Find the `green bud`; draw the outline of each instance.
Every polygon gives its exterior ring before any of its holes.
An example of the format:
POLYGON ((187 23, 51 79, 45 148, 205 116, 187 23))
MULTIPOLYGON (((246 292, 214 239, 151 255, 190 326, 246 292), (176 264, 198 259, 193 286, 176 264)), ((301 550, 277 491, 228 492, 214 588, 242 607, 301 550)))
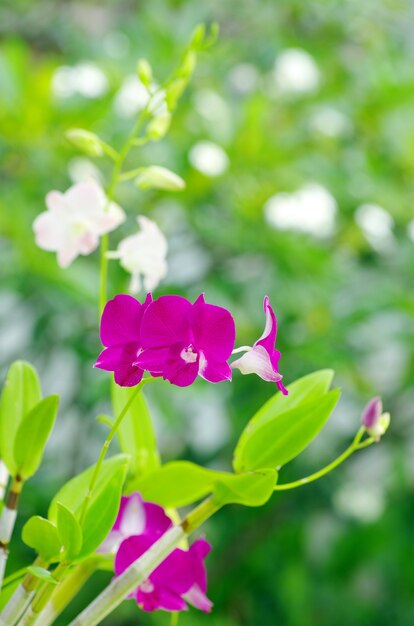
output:
POLYGON ((204 24, 201 24, 197 25, 192 34, 190 42, 190 46, 195 49, 197 49, 201 47, 203 43, 206 31, 205 26, 204 24))
POLYGON ((169 129, 171 122, 171 113, 165 112, 159 115, 155 116, 149 123, 147 129, 147 133, 148 137, 154 140, 160 139, 165 136, 169 129))
POLYGON ((185 89, 188 81, 183 78, 178 78, 175 80, 173 80, 166 90, 166 94, 165 98, 167 106, 170 111, 174 110, 180 97, 185 89))
POLYGON ((148 166, 150 167, 143 168, 138 176, 135 180, 135 184, 140 188, 145 190, 150 189, 161 189, 171 191, 180 191, 185 188, 185 181, 175 173, 161 166, 148 166))
POLYGON ((376 422, 372 427, 367 429, 367 431, 371 437, 374 437, 377 441, 385 434, 388 429, 391 420, 389 411, 385 413, 382 413, 376 422))
POLYGON ((104 152, 100 138, 95 134, 87 130, 74 128, 76 129, 71 129, 65 132, 65 137, 69 142, 89 156, 102 156, 104 152))
POLYGON ((185 79, 189 79, 195 69, 197 57, 195 52, 190 48, 184 55, 182 60, 177 70, 176 75, 180 77, 185 79))
POLYGON ((149 63, 146 59, 139 59, 137 66, 137 73, 140 81, 146 88, 150 87, 153 81, 153 76, 152 69, 149 63))

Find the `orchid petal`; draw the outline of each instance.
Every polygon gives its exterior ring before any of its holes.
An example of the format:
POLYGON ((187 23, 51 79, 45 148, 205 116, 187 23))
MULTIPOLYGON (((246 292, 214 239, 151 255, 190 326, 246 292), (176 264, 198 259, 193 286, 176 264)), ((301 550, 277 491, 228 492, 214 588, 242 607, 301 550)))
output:
POLYGON ((275 382, 281 381, 282 377, 274 368, 269 354, 264 347, 260 345, 257 345, 231 364, 231 368, 238 368, 242 374, 248 374, 255 373, 264 380, 275 382))
POLYGON ((133 342, 140 343, 140 329, 142 317, 146 306, 141 304, 138 300, 129 295, 121 294, 106 303, 101 320, 100 335, 103 345, 110 347, 133 342))
POLYGON ((193 586, 182 597, 190 604, 202 611, 207 613, 211 612, 213 605, 211 601, 207 596, 200 588, 197 584, 193 584, 193 586))
POLYGON ((215 383, 227 380, 231 381, 232 377, 232 371, 230 365, 225 361, 221 362, 210 359, 207 361, 203 353, 200 353, 200 360, 199 373, 201 377, 210 382, 215 383))
POLYGON ((233 350, 235 341, 235 324, 230 312, 221 307, 205 303, 203 299, 198 298, 193 307, 192 324, 194 335, 194 340, 198 350, 203 351, 207 358, 211 357, 218 361, 227 360, 233 350))
POLYGON ((186 346, 185 344, 177 344, 171 348, 163 370, 163 377, 171 383, 181 387, 185 387, 191 385, 196 379, 199 369, 199 358, 197 354, 196 360, 192 362, 186 362, 181 355, 186 346))
POLYGON ((172 296, 162 296, 149 305, 143 316, 141 330, 143 348, 154 348, 170 346, 179 342, 188 344, 191 340, 190 325, 190 319, 192 311, 192 306, 190 302, 181 296, 170 295, 172 296))

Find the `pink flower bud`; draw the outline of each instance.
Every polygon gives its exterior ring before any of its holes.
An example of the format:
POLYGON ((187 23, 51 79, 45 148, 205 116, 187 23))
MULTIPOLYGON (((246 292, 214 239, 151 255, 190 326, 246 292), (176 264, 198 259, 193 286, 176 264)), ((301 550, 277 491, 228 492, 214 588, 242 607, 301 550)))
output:
POLYGON ((377 424, 382 413, 382 401, 380 397, 373 397, 363 410, 361 420, 363 425, 367 430, 375 428, 377 424))

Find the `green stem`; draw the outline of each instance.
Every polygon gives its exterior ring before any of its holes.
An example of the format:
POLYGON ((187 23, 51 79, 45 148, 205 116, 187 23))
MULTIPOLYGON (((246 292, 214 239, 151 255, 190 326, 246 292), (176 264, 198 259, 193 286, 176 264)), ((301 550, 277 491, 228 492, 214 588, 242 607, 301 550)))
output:
MULTIPOLYGON (((134 140, 141 127, 145 122, 149 114, 150 101, 138 116, 132 130, 120 152, 113 155, 114 161, 114 165, 110 181, 106 190, 107 200, 107 207, 112 202, 117 185, 121 178, 123 165, 130 150, 134 144, 134 140)), ((101 239, 100 256, 100 279, 99 302, 100 313, 102 313, 107 300, 107 287, 108 265, 109 260, 106 255, 109 248, 109 235, 103 235, 101 239)))
POLYGON ((154 378, 148 378, 143 380, 137 386, 122 410, 113 424, 111 429, 107 436, 102 448, 92 476, 82 508, 79 520, 79 523, 82 527, 93 490, 95 486, 108 449, 122 421, 126 415, 133 402, 142 389, 144 385, 156 379, 154 378))
POLYGON ((373 438, 369 438, 361 443, 361 439, 365 432, 365 428, 361 427, 359 430, 352 443, 339 457, 318 471, 306 477, 289 483, 280 484, 276 484, 273 491, 282 491, 296 488, 315 481, 330 472, 342 463, 356 451, 364 448, 376 442, 373 438))

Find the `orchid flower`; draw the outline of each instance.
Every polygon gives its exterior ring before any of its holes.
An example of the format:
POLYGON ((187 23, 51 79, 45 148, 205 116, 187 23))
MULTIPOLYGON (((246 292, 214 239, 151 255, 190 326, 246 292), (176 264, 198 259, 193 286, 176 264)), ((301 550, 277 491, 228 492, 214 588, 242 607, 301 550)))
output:
POLYGON ((165 277, 167 270, 166 258, 167 250, 167 241, 155 222, 143 216, 138 216, 137 221, 141 229, 138 233, 125 238, 119 243, 117 251, 108 253, 108 258, 119 258, 121 266, 132 275, 130 286, 131 293, 136 293, 140 291, 141 287, 141 274, 143 277, 143 284, 146 291, 151 291, 157 287, 161 279, 165 277))
MULTIPOLYGON (((213 605, 206 595, 207 581, 204 560, 212 548, 205 539, 197 539, 188 550, 176 549, 143 581, 131 595, 143 611, 152 611, 160 609, 168 611, 179 611, 187 609, 187 602, 208 613, 213 605)), ((134 493, 129 496, 122 497, 120 509, 112 531, 100 548, 99 552, 116 550, 115 573, 117 577, 153 545, 173 524, 160 505, 143 501, 139 493, 134 493)))
POLYGON ((93 367, 115 372, 115 382, 122 386, 135 386, 141 381, 144 371, 136 362, 138 355, 142 349, 141 334, 141 324, 144 313, 152 301, 152 295, 148 294, 144 303, 142 304, 132 296, 122 294, 109 301, 106 305, 101 318, 100 334, 101 340, 105 348, 101 353, 93 367))
POLYGON ((277 332, 277 319, 267 295, 264 299, 264 311, 266 318, 265 328, 261 337, 256 341, 252 347, 246 346, 236 349, 232 354, 243 351, 246 351, 244 355, 231 364, 231 368, 238 368, 242 374, 247 374, 254 373, 266 381, 275 382, 280 391, 286 396, 288 392, 281 382, 282 376, 278 370, 278 364, 281 354, 275 347, 277 332))
POLYGON ((122 496, 119 511, 113 527, 108 536, 98 550, 100 553, 113 552, 117 551, 121 543, 130 536, 148 534, 161 536, 165 532, 172 526, 172 521, 165 513, 162 507, 150 502, 145 502, 137 491, 129 496, 122 496))
POLYGON ((136 361, 136 365, 168 380, 173 384, 184 387, 193 383, 198 375, 213 383, 231 379, 232 375, 231 369, 227 361, 231 354, 235 339, 235 325, 232 315, 224 308, 206 303, 202 293, 193 304, 181 296, 171 295, 161 297, 149 305, 142 318, 141 331, 142 349, 136 361))
POLYGON ((116 203, 108 201, 103 190, 95 180, 89 180, 72 185, 64 194, 58 191, 52 191, 47 194, 46 199, 47 210, 39 215, 34 221, 33 226, 37 245, 44 250, 57 252, 58 264, 63 268, 68 267, 79 254, 88 255, 97 248, 100 236, 117 228, 125 219, 125 213, 116 203))

